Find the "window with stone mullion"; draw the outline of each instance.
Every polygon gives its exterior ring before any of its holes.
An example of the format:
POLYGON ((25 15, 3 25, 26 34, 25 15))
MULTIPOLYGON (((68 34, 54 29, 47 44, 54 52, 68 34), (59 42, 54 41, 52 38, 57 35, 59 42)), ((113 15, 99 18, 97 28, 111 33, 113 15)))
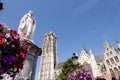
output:
POLYGON ((111 69, 108 70, 112 73, 114 71, 111 69))
POLYGON ((106 60, 106 62, 109 66, 110 64, 109 60, 106 60))
POLYGON ((119 62, 119 60, 117 56, 114 57, 114 58, 116 62, 119 62))
POLYGON ((110 58, 111 63, 114 64, 115 63, 113 58, 110 58))

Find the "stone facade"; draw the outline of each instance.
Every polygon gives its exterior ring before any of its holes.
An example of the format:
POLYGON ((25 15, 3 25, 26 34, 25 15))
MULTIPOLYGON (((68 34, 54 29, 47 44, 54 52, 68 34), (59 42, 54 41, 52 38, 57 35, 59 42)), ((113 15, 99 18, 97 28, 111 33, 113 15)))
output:
POLYGON ((55 68, 58 62, 57 47, 56 37, 54 33, 52 32, 48 32, 50 33, 46 33, 44 37, 44 40, 42 50, 41 61, 40 65, 39 78, 37 79, 42 80, 54 80, 55 78, 55 73, 54 75, 55 69, 55 68))
POLYGON ((118 47, 119 48, 112 47, 114 46, 109 45, 107 41, 105 41, 104 44, 104 54, 103 61, 102 61, 105 66, 105 68, 103 68, 102 72, 103 76, 102 74, 103 77, 108 77, 108 80, 112 78, 112 77, 116 77, 118 79, 120 75, 120 43, 118 42, 117 41, 118 47))
POLYGON ((105 41, 103 45, 104 45, 104 50, 103 54, 97 55, 95 57, 91 50, 90 51, 89 53, 84 49, 83 48, 80 54, 80 58, 79 56, 78 62, 82 64, 83 65, 85 64, 83 63, 88 63, 90 65, 93 76, 95 78, 99 77, 104 78, 107 80, 111 80, 112 77, 116 77, 114 78, 119 79, 120 75, 120 43, 118 42, 117 41, 118 47, 119 48, 112 47, 114 46, 109 45, 107 41, 105 41))

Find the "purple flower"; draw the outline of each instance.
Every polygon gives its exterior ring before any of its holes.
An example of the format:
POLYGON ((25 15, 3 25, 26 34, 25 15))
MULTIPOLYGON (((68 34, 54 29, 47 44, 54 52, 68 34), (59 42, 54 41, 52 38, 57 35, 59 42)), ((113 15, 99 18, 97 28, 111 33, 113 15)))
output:
POLYGON ((9 52, 7 47, 3 48, 3 53, 8 53, 9 52))
POLYGON ((11 64, 13 63, 11 62, 15 60, 15 57, 11 56, 5 56, 7 57, 3 57, 3 61, 6 65, 11 64))
POLYGON ((10 55, 9 58, 10 56, 10 61, 18 62, 17 61, 19 60, 14 56, 10 55))

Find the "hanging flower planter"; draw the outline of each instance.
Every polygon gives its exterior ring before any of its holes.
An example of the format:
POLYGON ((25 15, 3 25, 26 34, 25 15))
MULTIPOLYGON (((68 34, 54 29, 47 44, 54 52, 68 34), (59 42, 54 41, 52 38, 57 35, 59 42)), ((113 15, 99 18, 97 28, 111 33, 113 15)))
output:
POLYGON ((14 77, 17 73, 19 73, 22 68, 23 68, 24 62, 26 58, 26 56, 27 50, 22 47, 21 40, 18 33, 14 30, 10 30, 5 27, 4 25, 0 24, 0 78, 3 78, 3 76, 1 75, 6 74, 10 75, 10 77, 14 77))

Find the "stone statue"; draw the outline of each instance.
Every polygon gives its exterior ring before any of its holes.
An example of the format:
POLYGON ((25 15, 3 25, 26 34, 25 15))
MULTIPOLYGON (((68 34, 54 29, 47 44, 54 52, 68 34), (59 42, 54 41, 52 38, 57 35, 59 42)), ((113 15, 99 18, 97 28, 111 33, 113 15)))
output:
POLYGON ((26 39, 32 41, 33 41, 33 37, 36 25, 35 27, 35 21, 33 17, 31 16, 33 16, 33 12, 31 10, 26 14, 25 14, 21 20, 19 25, 18 32, 21 37, 21 38, 26 39))

